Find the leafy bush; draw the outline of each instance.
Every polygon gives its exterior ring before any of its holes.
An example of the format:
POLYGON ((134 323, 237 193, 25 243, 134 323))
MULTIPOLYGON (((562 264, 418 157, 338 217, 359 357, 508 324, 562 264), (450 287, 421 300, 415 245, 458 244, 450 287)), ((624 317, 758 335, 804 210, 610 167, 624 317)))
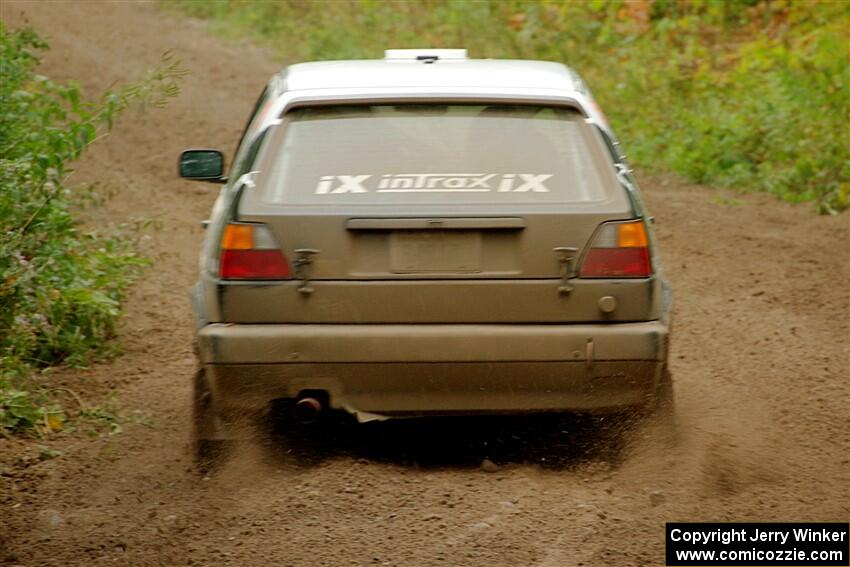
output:
POLYGON ((118 229, 105 233, 79 230, 70 211, 77 200, 76 191, 64 185, 68 163, 78 157, 86 147, 110 130, 116 117, 134 102, 158 105, 177 92, 176 78, 181 74, 169 56, 141 82, 103 95, 98 102, 85 102, 76 83, 59 84, 33 72, 39 60, 35 52, 48 46, 29 28, 9 32, 0 22, 0 150, 0 433, 21 428, 53 428, 60 411, 47 404, 47 395, 28 392, 32 370, 60 363, 77 367, 109 351, 124 291, 146 262, 135 253, 132 239, 118 229))
POLYGON ((380 2, 376 0, 336 0, 330 10, 326 2, 255 0, 165 0, 190 14, 215 20, 221 33, 249 35, 271 42, 289 60, 376 58, 388 47, 468 47, 474 56, 560 60, 576 68, 588 81, 638 165, 647 170, 673 170, 691 180, 750 190, 769 191, 789 201, 815 201, 823 213, 847 208, 850 185, 850 159, 848 147, 848 31, 850 27, 850 3, 826 1, 604 0, 565 2, 550 0, 424 0, 417 2, 380 2))

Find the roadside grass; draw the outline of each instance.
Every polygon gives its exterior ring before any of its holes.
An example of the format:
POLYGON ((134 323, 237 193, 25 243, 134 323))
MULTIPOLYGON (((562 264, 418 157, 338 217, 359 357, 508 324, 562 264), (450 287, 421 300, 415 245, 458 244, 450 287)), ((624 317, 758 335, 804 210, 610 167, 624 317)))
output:
POLYGON ((248 37, 272 46, 287 62, 380 57, 386 47, 467 47, 473 57, 544 59, 565 62, 584 75, 638 167, 647 172, 674 171, 690 181, 746 191, 768 191, 789 202, 814 202, 818 212, 833 213, 846 209, 850 198, 850 39, 850 3, 829 1, 691 0, 589 0, 581 3, 546 0, 429 0, 384 3, 376 0, 295 1, 251 0, 161 0, 165 7, 210 20, 216 33, 232 37, 248 37))
MULTIPOLYGON (((0 22, 0 166, 0 436, 23 432, 42 436, 65 428, 67 413, 43 374, 56 365, 78 367, 119 351, 113 335, 126 289, 148 262, 136 252, 135 239, 137 228, 131 223, 100 227, 95 230, 82 229, 76 216, 82 208, 98 206, 103 197, 90 187, 72 187, 65 184, 72 162, 91 144, 109 133, 118 117, 131 105, 159 106, 177 94, 181 70, 171 55, 164 55, 161 64, 136 83, 103 93, 98 100, 86 101, 77 83, 58 83, 35 73, 39 52, 49 47, 30 27, 10 31, 0 22)), ((73 412, 81 418, 103 421, 104 416, 89 408, 73 412)))

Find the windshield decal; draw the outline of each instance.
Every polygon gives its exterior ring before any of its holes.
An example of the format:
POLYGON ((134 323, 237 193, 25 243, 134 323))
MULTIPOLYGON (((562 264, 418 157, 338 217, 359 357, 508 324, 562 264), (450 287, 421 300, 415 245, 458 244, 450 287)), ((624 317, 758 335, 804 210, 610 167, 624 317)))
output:
POLYGON ((339 176, 322 176, 316 189, 316 194, 323 194, 332 193, 336 194, 345 193, 364 193, 368 190, 361 184, 372 175, 341 175, 339 176), (335 179, 339 181, 340 185, 333 189, 331 188, 335 179))
POLYGON ((321 176, 315 190, 316 195, 355 193, 399 193, 466 192, 519 192, 550 193, 549 188, 544 183, 554 175, 529 173, 511 174, 483 173, 417 173, 415 174, 385 174, 379 177, 372 175, 349 175, 321 176))

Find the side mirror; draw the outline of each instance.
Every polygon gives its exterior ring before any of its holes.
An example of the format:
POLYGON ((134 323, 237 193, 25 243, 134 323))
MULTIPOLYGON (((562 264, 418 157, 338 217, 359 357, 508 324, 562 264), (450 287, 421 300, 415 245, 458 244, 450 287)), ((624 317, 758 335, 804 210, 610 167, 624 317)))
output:
POLYGON ((223 177, 224 167, 224 158, 222 153, 217 150, 205 149, 194 149, 192 150, 186 150, 182 152, 179 159, 178 168, 180 177, 192 180, 198 180, 224 183, 227 179, 223 177))

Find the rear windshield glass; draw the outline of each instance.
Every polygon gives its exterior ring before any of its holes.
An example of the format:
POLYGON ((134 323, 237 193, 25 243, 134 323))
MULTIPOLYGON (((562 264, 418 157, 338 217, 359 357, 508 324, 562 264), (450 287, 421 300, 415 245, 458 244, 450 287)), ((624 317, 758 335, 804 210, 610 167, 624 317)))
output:
POLYGON ((282 143, 263 188, 265 202, 296 205, 339 204, 470 204, 479 203, 534 204, 590 202, 606 200, 605 186, 591 156, 592 131, 577 112, 567 109, 535 106, 406 104, 398 105, 312 107, 292 110, 285 117, 282 143))

